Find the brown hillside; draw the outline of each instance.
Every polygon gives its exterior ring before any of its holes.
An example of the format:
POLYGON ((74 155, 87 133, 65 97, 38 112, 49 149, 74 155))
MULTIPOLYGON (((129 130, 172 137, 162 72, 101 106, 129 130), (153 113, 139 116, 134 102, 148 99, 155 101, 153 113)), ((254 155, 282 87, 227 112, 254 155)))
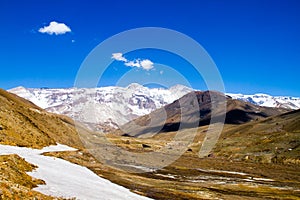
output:
POLYGON ((28 101, 15 95, 0 89, 0 143, 5 144, 36 148, 41 148, 52 144, 56 144, 56 142, 79 148, 82 146, 72 120, 64 116, 49 113, 28 101))
POLYGON ((295 164, 300 165, 300 110, 297 110, 276 116, 270 117, 259 121, 255 121, 241 125, 232 127, 224 130, 219 142, 214 151, 217 155, 240 160, 250 160, 256 162, 278 163, 295 164))
POLYGON ((196 92, 192 92, 186 95, 170 104, 147 115, 138 118, 120 127, 124 134, 134 136, 149 135, 153 135, 154 133, 175 131, 180 128, 190 128, 198 126, 208 125, 210 123, 212 114, 212 102, 216 102, 214 111, 216 118, 215 116, 214 122, 222 122, 225 112, 226 112, 225 124, 242 124, 254 120, 256 120, 283 113, 289 110, 283 109, 262 107, 238 100, 231 99, 230 97, 226 97, 221 93, 210 91, 206 91, 202 92, 198 91, 196 92), (226 102, 226 111, 223 110, 222 102, 226 102))

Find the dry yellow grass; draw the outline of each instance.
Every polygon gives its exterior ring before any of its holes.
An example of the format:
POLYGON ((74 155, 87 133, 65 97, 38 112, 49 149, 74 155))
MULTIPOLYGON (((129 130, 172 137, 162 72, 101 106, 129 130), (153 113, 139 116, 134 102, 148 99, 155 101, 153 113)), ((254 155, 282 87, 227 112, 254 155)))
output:
POLYGON ((36 148, 40 148, 54 144, 57 142, 78 148, 82 148, 82 145, 72 120, 64 116, 49 113, 27 101, 17 96, 0 89, 0 143, 5 144, 36 148))
POLYGON ((36 167, 28 163, 23 159, 16 155, 8 155, 6 156, 0 156, 0 199, 26 199, 30 200, 35 199, 41 199, 50 200, 55 198, 44 195, 38 192, 33 191, 32 188, 36 187, 38 183, 39 184, 45 183, 41 180, 34 179, 26 173, 33 170, 36 167))

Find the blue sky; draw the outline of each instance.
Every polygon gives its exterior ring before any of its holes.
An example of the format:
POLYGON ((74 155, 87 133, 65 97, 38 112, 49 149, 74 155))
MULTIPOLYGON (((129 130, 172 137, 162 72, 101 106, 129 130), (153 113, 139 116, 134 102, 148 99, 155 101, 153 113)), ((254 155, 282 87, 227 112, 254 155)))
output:
MULTIPOLYGON (((300 1, 294 0, 242 0, 212 0, 208 1, 196 0, 154 0, 148 1, 120 0, 110 1, 106 0, 98 1, 26 0, 28 1, 0 0, 0 7, 0 64, 1 68, 0 81, 0 87, 6 89, 22 85, 26 87, 72 87, 79 67, 90 51, 96 47, 99 43, 116 34, 129 29, 143 27, 162 27, 172 29, 183 33, 194 39, 204 47, 216 64, 224 81, 226 92, 250 94, 260 92, 275 95, 283 95, 300 96, 299 80, 300 68, 300 1), (47 26, 53 21, 64 24, 72 30, 59 35, 39 32, 40 28, 47 26)), ((127 60, 138 62, 149 60, 154 63, 154 69, 146 70, 141 67, 127 67, 123 61, 114 61, 99 84, 104 85, 114 85, 124 73, 134 69, 138 77, 151 76, 154 80, 163 79, 175 84, 178 79, 162 70, 156 63, 161 63, 171 67, 182 73, 194 88, 205 89, 202 78, 195 75, 191 66, 183 60, 165 52, 142 50, 123 55, 127 60)))

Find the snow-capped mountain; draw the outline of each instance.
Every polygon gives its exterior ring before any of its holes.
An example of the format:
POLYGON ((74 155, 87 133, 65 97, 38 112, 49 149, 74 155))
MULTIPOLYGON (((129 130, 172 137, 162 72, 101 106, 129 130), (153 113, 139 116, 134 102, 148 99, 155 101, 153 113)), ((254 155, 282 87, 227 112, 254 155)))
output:
POLYGON ((236 99, 252 103, 253 104, 266 107, 275 107, 279 108, 296 109, 300 109, 300 98, 298 97, 275 96, 271 96, 267 94, 259 94, 249 95, 237 94, 227 93, 225 94, 235 99, 236 99))
POLYGON ((96 125, 107 125, 115 128, 142 115, 148 114, 154 110, 172 102, 193 90, 185 86, 179 85, 174 86, 168 89, 158 88, 153 88, 151 89, 135 83, 133 83, 126 87, 104 87, 88 89, 81 88, 57 89, 36 89, 20 87, 14 88, 9 91, 34 103, 50 112, 67 115, 70 117, 93 127, 96 125))
MULTIPOLYGON (((104 128, 106 125, 115 128, 128 122, 140 116, 144 115, 173 102, 174 101, 194 90, 185 86, 179 85, 174 86, 168 89, 158 88, 148 88, 133 82, 127 87, 118 87, 112 86, 108 87, 92 88, 46 89, 36 89, 20 87, 14 88, 9 91, 28 100, 50 112, 67 115, 72 118, 88 125, 91 125, 90 128, 100 125, 98 128, 104 128)), ((235 99, 241 100, 252 103, 256 105, 268 107, 276 107, 294 109, 300 109, 300 98, 290 97, 276 97, 264 94, 247 95, 227 93, 227 95, 235 99)))

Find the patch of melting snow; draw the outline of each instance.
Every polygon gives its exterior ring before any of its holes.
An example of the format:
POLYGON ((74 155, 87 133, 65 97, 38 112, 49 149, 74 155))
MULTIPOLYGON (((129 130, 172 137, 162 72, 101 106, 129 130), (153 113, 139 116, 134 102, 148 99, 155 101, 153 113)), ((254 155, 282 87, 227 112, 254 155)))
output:
POLYGON ((255 178, 254 176, 254 180, 258 180, 259 182, 259 180, 264 181, 268 181, 272 182, 276 180, 264 178, 255 178))
POLYGON ((189 182, 196 183, 203 183, 208 181, 200 180, 189 180, 189 182))
POLYGON ((168 175, 162 174, 154 174, 156 175, 167 178, 176 179, 176 176, 175 175, 167 174, 168 175))
POLYGON ((244 180, 242 181, 253 182, 261 181, 266 182, 273 182, 276 180, 265 178, 253 177, 249 176, 246 178, 241 180, 244 180))
POLYGON ((271 185, 267 184, 268 185, 258 183, 254 183, 252 182, 250 183, 238 183, 232 184, 230 185, 234 185, 238 186, 242 184, 243 185, 254 188, 263 187, 268 187, 273 189, 284 190, 291 190, 295 192, 298 191, 295 188, 287 186, 281 186, 283 187, 271 185))
POLYGON ((127 167, 133 168, 144 171, 145 172, 153 172, 157 170, 156 168, 152 168, 144 166, 137 165, 125 164, 118 164, 116 165, 127 167))
MULTIPOLYGON (((188 182, 197 183, 208 183, 208 180, 191 180, 188 182)), ((228 184, 228 182, 222 181, 211 181, 211 183, 216 184, 222 184, 220 185, 224 184, 228 184)))
POLYGON ((237 179, 230 178, 217 176, 200 176, 196 177, 185 177, 187 178, 189 182, 200 183, 206 183, 221 184, 234 183, 240 180, 240 179, 237 178, 237 179))
POLYGON ((201 169, 197 169, 198 171, 206 173, 216 173, 231 174, 235 175, 248 176, 245 178, 232 178, 220 176, 200 176, 195 179, 196 178, 187 177, 185 178, 191 179, 188 181, 195 182, 205 182, 210 181, 217 184, 221 184, 228 183, 233 184, 237 182, 242 182, 246 181, 247 182, 255 183, 258 181, 269 182, 273 182, 276 180, 265 178, 253 177, 249 176, 249 174, 241 172, 228 171, 222 170, 211 170, 201 169))
POLYGON ((251 182, 255 182, 254 178, 253 180, 252 177, 248 177, 247 179, 243 179, 244 181, 251 182))
POLYGON ((248 175, 247 173, 239 172, 230 171, 222 170, 210 170, 202 169, 198 168, 197 170, 201 172, 205 172, 207 173, 211 172, 216 173, 222 173, 229 174, 240 175, 244 176, 248 175))
POLYGON ((70 147, 66 145, 60 144, 59 143, 56 145, 52 145, 45 147, 41 150, 43 152, 41 153, 50 152, 54 152, 69 151, 77 151, 77 149, 70 147))
POLYGON ((275 180, 266 178, 253 177, 249 176, 249 174, 241 172, 228 171, 218 170, 210 170, 198 169, 198 171, 205 172, 209 172, 207 173, 211 172, 220 173, 231 174, 236 175, 247 176, 247 179, 242 179, 250 182, 259 181, 261 181, 272 182, 275 180))
POLYGON ((59 197, 70 198, 96 200, 100 199, 107 200, 121 200, 125 199, 134 200, 145 200, 149 198, 130 192, 130 190, 120 186, 100 177, 85 167, 80 166, 59 158, 41 155, 41 154, 46 152, 69 151, 74 151, 78 150, 64 145, 59 144, 57 145, 51 145, 40 150, 28 148, 5 145, 0 145, 0 155, 16 154, 23 158, 28 162, 38 166, 38 168, 32 172, 28 172, 28 174, 35 178, 44 180, 47 185, 40 185, 36 188, 34 190, 47 195, 59 197))
POLYGON ((40 114, 41 114, 41 111, 37 109, 31 108, 29 109, 31 110, 40 114))
POLYGON ((206 180, 224 180, 229 181, 234 179, 225 177, 218 176, 200 176, 196 177, 197 179, 206 180))

